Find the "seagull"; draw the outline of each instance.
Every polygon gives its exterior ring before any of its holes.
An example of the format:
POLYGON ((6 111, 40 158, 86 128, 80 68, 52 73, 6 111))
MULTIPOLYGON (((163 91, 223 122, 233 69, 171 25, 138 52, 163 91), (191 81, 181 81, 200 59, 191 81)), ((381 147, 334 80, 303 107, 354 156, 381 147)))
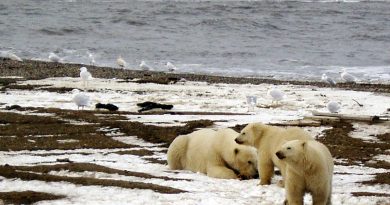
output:
POLYGON ((94 66, 96 62, 95 63, 95 58, 93 54, 88 52, 88 57, 90 61, 90 65, 93 65, 94 66))
POLYGON ((340 108, 340 104, 334 101, 330 101, 327 105, 327 109, 330 111, 328 112, 335 113, 339 112, 340 108))
POLYGON ((88 85, 88 81, 92 79, 92 76, 90 72, 88 72, 86 67, 81 67, 80 70, 80 75, 81 79, 83 82, 84 87, 86 87, 88 85))
POLYGON ((11 52, 8 52, 7 55, 8 58, 15 61, 19 61, 22 62, 23 60, 15 54, 11 52))
POLYGON ((267 93, 267 95, 271 96, 272 98, 272 103, 276 102, 276 104, 283 99, 285 95, 284 92, 278 89, 274 88, 270 89, 269 89, 267 93))
POLYGON ((177 67, 170 62, 168 62, 167 61, 166 66, 169 72, 170 70, 172 72, 177 70, 177 67))
POLYGON ((329 77, 324 73, 323 75, 322 73, 322 78, 321 78, 323 82, 327 83, 333 86, 337 85, 336 84, 336 82, 332 79, 329 77))
POLYGON ((149 65, 147 65, 145 61, 141 61, 140 65, 139 65, 142 70, 146 71, 153 70, 149 65))
POLYGON ((48 57, 50 61, 55 62, 60 62, 62 60, 59 56, 52 52, 48 55, 50 56, 48 57))
POLYGON ((353 82, 353 84, 356 80, 356 78, 352 75, 346 71, 345 67, 343 70, 342 68, 342 71, 340 75, 342 80, 344 80, 346 82, 353 82))
POLYGON ((120 55, 117 59, 117 64, 118 64, 120 68, 125 69, 127 63, 126 62, 120 55))
POLYGON ((79 93, 81 92, 77 89, 73 89, 72 92, 74 94, 73 98, 73 102, 78 106, 78 110, 81 106, 82 110, 84 107, 89 105, 90 101, 90 97, 87 95, 83 93, 79 93))

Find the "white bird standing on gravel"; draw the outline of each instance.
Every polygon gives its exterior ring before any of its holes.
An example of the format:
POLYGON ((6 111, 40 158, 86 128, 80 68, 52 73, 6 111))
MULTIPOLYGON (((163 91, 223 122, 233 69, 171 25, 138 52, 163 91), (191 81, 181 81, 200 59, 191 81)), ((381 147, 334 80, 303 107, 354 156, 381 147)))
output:
POLYGON ((48 57, 50 61, 55 62, 60 62, 62 60, 59 56, 52 52, 48 55, 50 56, 48 57))
POLYGON ((333 86, 337 85, 336 84, 336 82, 332 79, 329 77, 324 73, 323 75, 322 73, 322 78, 321 78, 323 82, 327 83, 333 86))
POLYGON ((275 101, 277 105, 279 101, 283 100, 284 96, 285 96, 284 92, 280 90, 275 88, 272 88, 268 90, 267 95, 271 96, 272 97, 272 101, 273 105, 275 101))
POLYGON ((177 67, 170 62, 168 62, 167 61, 166 66, 168 70, 168 71, 172 72, 177 70, 177 67))
POLYGON ((119 67, 123 69, 125 69, 127 64, 125 60, 120 56, 116 59, 118 60, 116 61, 119 67))
POLYGON ((23 60, 15 54, 11 52, 8 52, 6 56, 8 56, 6 57, 12 60, 17 61, 18 61, 22 62, 23 60))
POLYGON ((79 110, 80 106, 83 110, 85 108, 83 107, 89 106, 90 102, 90 97, 87 95, 83 93, 81 93, 78 89, 74 89, 72 90, 73 96, 73 101, 77 106, 79 110))
POLYGON ((339 112, 340 108, 340 104, 334 101, 330 101, 327 105, 327 109, 330 111, 328 112, 335 113, 339 112))
POLYGON ((88 85, 88 81, 92 79, 92 76, 90 72, 88 72, 86 67, 81 67, 80 70, 80 77, 83 82, 84 87, 86 87, 88 85))
POLYGON ((139 65, 142 70, 146 71, 153 70, 151 66, 147 65, 145 61, 141 61, 140 65, 139 65))
POLYGON ((356 80, 356 78, 354 76, 347 72, 345 68, 343 69, 342 70, 342 71, 340 75, 342 80, 344 80, 346 82, 355 82, 356 80))

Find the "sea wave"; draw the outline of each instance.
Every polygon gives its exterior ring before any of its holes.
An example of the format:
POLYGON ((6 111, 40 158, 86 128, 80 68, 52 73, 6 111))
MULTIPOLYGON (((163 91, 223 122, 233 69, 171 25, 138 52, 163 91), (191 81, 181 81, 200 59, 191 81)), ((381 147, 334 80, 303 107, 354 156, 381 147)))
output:
MULTIPOLYGON (((339 3, 346 2, 344 3, 365 2, 390 2, 390 0, 139 0, 137 1, 146 2, 186 2, 192 2, 201 3, 205 2, 222 3, 226 3, 247 2, 273 2, 277 3, 290 2, 314 3, 339 3)), ((128 0, 108 0, 104 2, 117 3, 128 3, 128 0)), ((206 11, 211 9, 210 7, 208 8, 204 7, 200 10, 206 11)), ((245 6, 240 9, 250 9, 253 7, 249 7, 245 6)), ((91 3, 95 0, 90 0, 91 3)), ((220 5, 219 8, 221 8, 220 5)))
POLYGON ((365 34, 357 34, 352 36, 352 39, 360 40, 364 41, 369 40, 381 42, 390 42, 390 34, 375 35, 365 34))
POLYGON ((112 23, 121 23, 123 22, 127 24, 127 25, 138 26, 143 26, 147 25, 147 22, 138 20, 131 19, 128 17, 116 17, 111 20, 112 23))
POLYGON ((62 36, 72 34, 82 34, 87 32, 87 30, 81 27, 65 27, 61 28, 45 27, 47 28, 38 29, 39 32, 48 35, 55 35, 62 36))
MULTIPOLYGON (((201 72, 220 73, 224 75, 270 75, 279 76, 304 75, 317 79, 326 69, 337 73, 341 65, 345 67, 360 66, 364 79, 388 76, 389 70, 379 70, 371 66, 389 64, 390 28, 389 3, 371 3, 379 1, 365 1, 370 3, 351 4, 345 3, 301 3, 322 1, 293 1, 274 0, 264 1, 161 1, 157 3, 139 0, 133 1, 118 1, 114 4, 107 4, 100 1, 75 1, 68 4, 48 1, 44 4, 34 1, 13 0, 0 2, 0 12, 0 33, 2 38, 0 49, 11 50, 24 59, 33 58, 47 59, 50 52, 56 52, 66 62, 89 63, 88 51, 94 54, 96 65, 103 66, 117 67, 116 60, 120 54, 128 62, 129 68, 137 68, 141 60, 145 60, 158 70, 164 71, 166 62, 172 62, 181 69, 177 72, 201 72), (187 64, 200 64, 201 66, 182 66, 187 64), (35 11, 41 11, 41 15, 36 15, 35 11)), ((325 2, 343 2, 330 0, 325 2)))

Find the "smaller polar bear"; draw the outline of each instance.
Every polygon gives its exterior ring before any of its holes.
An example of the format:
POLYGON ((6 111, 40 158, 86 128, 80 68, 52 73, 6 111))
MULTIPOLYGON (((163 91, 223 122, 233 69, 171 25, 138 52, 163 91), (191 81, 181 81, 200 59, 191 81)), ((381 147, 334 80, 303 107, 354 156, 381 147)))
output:
POLYGON ((181 169, 190 170, 194 172, 200 172, 206 174, 211 177, 227 179, 248 178, 252 178, 257 175, 257 151, 252 147, 237 144, 234 140, 238 133, 231 129, 223 129, 216 131, 209 129, 202 129, 186 135, 181 135, 175 138, 168 148, 167 159, 170 169, 181 169))
POLYGON ((293 140, 283 144, 280 150, 276 152, 276 156, 283 161, 286 162, 286 172, 285 185, 287 198, 286 196, 285 204, 292 205, 303 205, 303 200, 305 191, 312 194, 313 205, 331 205, 332 180, 334 163, 331 154, 326 146, 316 141, 293 140))
MULTIPOLYGON (((263 123, 249 123, 246 127, 242 129, 240 133, 235 140, 239 144, 254 146, 258 151, 258 169, 260 177, 260 185, 267 185, 271 183, 271 179, 274 173, 274 166, 277 166, 279 168, 284 180, 285 174, 285 163, 280 160, 275 156, 275 152, 280 148, 282 144, 288 141, 297 139, 308 140, 313 140, 309 133, 300 128, 296 127, 284 128, 262 124, 263 123)), ((279 186, 284 186, 283 181, 279 181, 279 186)))

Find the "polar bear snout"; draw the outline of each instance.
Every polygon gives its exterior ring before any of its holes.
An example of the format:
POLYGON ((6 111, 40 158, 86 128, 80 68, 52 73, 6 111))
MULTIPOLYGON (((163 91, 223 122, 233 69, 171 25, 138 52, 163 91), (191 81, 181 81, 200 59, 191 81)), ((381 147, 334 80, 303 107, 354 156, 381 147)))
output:
POLYGON ((243 140, 242 142, 239 138, 236 138, 235 141, 237 144, 243 144, 243 140))
POLYGON ((284 152, 279 151, 277 153, 276 151, 276 156, 280 159, 282 160, 283 159, 287 157, 282 153, 284 152))
POLYGON ((257 171, 254 175, 248 175, 250 176, 240 174, 238 175, 240 179, 245 180, 254 179, 258 179, 259 177, 259 175, 257 171))

